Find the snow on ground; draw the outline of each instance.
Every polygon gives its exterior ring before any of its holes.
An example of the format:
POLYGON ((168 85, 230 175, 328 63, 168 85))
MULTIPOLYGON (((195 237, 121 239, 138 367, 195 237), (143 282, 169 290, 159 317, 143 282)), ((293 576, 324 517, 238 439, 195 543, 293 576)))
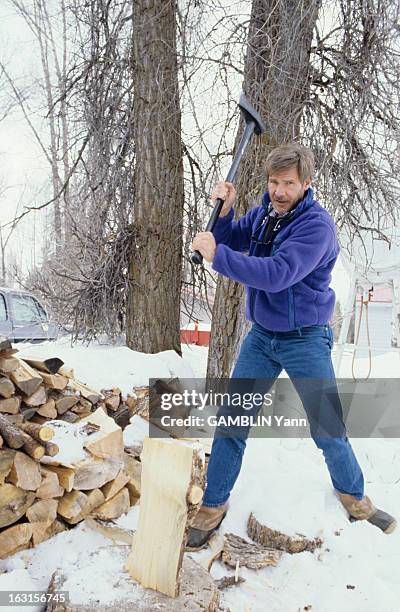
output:
MULTIPOLYGON (((240 573, 247 581, 242 585, 223 591, 221 604, 233 612, 296 612, 308 609, 314 612, 398 612, 400 596, 400 528, 388 537, 367 522, 350 523, 334 494, 322 456, 310 439, 250 439, 244 459, 243 468, 231 497, 230 510, 221 528, 221 532, 232 532, 245 537, 247 517, 251 511, 269 526, 291 534, 298 532, 312 538, 318 536, 323 539, 323 547, 312 554, 308 552, 295 555, 284 554, 278 566, 255 571, 240 568, 240 573)), ((110 540, 82 524, 30 550, 21 552, 0 562, 0 589, 46 589, 54 570, 59 567, 67 570, 70 577, 65 587, 69 589, 75 601, 97 600, 106 604, 132 588, 124 568, 127 547, 116 546, 111 555, 109 551, 110 540)), ((149 377, 201 377, 205 372, 207 349, 195 346, 183 347, 184 360, 172 351, 147 356, 120 346, 108 346, 96 344, 70 346, 65 338, 58 342, 24 347, 21 355, 58 356, 75 369, 77 378, 97 389, 119 386, 125 394, 132 391, 132 386, 147 385, 149 377)), ((400 507, 400 444, 398 439, 354 439, 352 443, 365 474, 367 492, 377 505, 398 516, 400 507)), ((400 372, 400 358, 398 352, 377 355, 373 362, 373 376, 398 376, 400 372)), ((125 433, 126 442, 143 438, 145 427, 141 419, 133 419, 129 431, 125 433)), ((135 507, 117 521, 119 526, 128 529, 136 529, 139 507, 135 507)), ((215 578, 234 573, 221 563, 215 562, 211 573, 215 578)), ((351 354, 346 351, 341 375, 351 376, 351 354)), ((357 371, 361 373, 366 364, 363 358, 356 361, 357 371)), ((25 612, 39 611, 40 607, 24 607, 25 612)), ((196 559, 205 554, 201 552, 190 554, 196 559)))

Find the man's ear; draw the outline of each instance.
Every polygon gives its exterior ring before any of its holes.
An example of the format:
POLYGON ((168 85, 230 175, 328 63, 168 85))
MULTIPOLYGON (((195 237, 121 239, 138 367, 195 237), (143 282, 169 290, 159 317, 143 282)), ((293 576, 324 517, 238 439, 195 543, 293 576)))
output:
POLYGON ((307 190, 311 185, 312 181, 311 177, 308 177, 305 182, 305 190, 307 190))

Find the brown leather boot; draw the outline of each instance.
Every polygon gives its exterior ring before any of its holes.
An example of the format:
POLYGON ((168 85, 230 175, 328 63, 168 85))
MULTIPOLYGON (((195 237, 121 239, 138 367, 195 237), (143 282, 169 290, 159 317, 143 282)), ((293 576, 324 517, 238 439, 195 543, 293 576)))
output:
POLYGON ((341 502, 350 515, 356 519, 361 520, 367 520, 373 516, 377 509, 372 503, 368 496, 365 496, 360 500, 351 495, 337 492, 337 494, 341 502))
POLYGON ((391 534, 395 529, 397 525, 397 522, 395 518, 386 512, 375 507, 367 495, 360 500, 348 494, 336 492, 341 502, 347 511, 348 511, 350 520, 366 520, 381 529, 386 534, 391 534))
POLYGON ((211 507, 201 506, 190 527, 188 533, 187 543, 185 549, 189 551, 199 550, 207 545, 207 543, 212 534, 221 524, 228 510, 228 502, 223 505, 216 507, 211 507))

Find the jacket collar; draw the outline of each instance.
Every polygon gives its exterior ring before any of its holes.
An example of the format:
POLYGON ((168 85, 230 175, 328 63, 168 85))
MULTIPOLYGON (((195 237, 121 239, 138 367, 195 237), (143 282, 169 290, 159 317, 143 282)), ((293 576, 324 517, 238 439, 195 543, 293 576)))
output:
MULTIPOLYGON (((284 218, 292 219, 296 217, 300 214, 308 209, 313 205, 314 201, 314 193, 311 187, 306 190, 306 191, 302 200, 298 203, 294 209, 290 211, 284 218)), ((270 197, 268 191, 263 195, 262 204, 267 212, 271 212, 272 208, 270 197)))

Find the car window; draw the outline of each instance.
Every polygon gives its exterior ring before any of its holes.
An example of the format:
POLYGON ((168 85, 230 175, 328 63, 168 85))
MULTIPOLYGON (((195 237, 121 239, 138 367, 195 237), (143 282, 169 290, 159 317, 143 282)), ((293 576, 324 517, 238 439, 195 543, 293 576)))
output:
POLYGON ((42 321, 47 321, 48 318, 46 312, 40 303, 34 298, 33 298, 36 305, 37 309, 39 313, 40 319, 42 321))
POLYGON ((7 311, 6 306, 5 299, 3 294, 0 294, 0 321, 2 322, 7 320, 7 311))
POLYGON ((22 295, 12 294, 11 298, 13 311, 15 320, 21 322, 38 322, 46 320, 46 317, 43 308, 39 308, 39 304, 33 297, 26 295, 22 295))

